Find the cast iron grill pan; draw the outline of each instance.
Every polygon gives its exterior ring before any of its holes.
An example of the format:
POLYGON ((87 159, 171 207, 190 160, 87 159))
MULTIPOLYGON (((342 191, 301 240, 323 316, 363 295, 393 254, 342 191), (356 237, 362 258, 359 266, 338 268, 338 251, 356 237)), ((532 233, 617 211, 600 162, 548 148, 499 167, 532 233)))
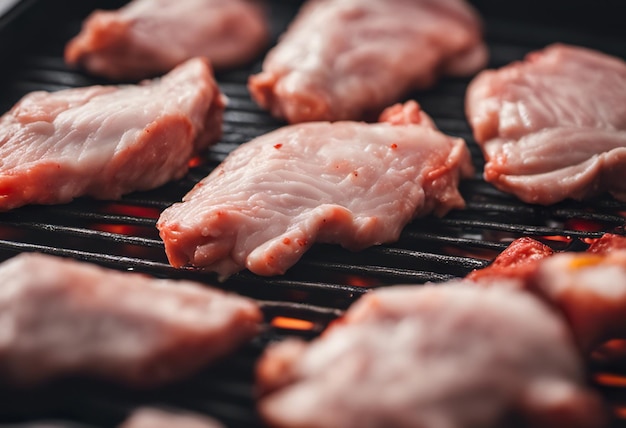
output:
MULTIPOLYGON (((224 137, 185 178, 152 191, 131 194, 118 201, 99 201, 83 198, 67 205, 26 207, 0 214, 0 261, 24 251, 36 251, 88 261, 116 269, 142 272, 162 277, 190 279, 228 289, 256 299, 262 305, 265 317, 265 332, 231 358, 183 382, 156 390, 134 391, 99 381, 65 379, 33 391, 0 390, 0 426, 41 427, 42 420, 54 427, 114 427, 139 405, 152 405, 175 410, 191 410, 215 417, 230 427, 262 427, 254 409, 253 365, 267 344, 291 335, 310 340, 369 288, 400 283, 441 282, 483 267, 516 237, 532 236, 559 250, 584 250, 586 238, 596 238, 607 232, 623 234, 626 205, 607 196, 584 203, 570 201, 547 207, 528 205, 498 191, 481 179, 482 157, 463 114, 464 95, 469 79, 446 79, 432 90, 413 94, 445 133, 466 138, 479 172, 460 186, 468 207, 440 219, 428 217, 409 224, 396 244, 375 247, 356 253, 329 245, 316 245, 285 276, 266 278, 243 272, 220 284, 214 275, 190 269, 173 269, 168 263, 155 224, 160 211, 178 200, 238 145, 283 125, 258 108, 251 100, 245 85, 248 75, 260 69, 260 59, 250 66, 217 76, 221 89, 231 99, 225 115, 224 137)), ((92 7, 117 8, 124 2, 66 0, 51 2, 30 0, 0 18, 0 112, 6 111, 25 94, 34 90, 55 90, 107 82, 67 68, 61 56, 66 41, 78 32, 82 20, 92 7)), ((492 55, 490 67, 498 67, 522 57, 526 53, 557 41, 586 45, 626 59, 626 38, 620 34, 618 18, 624 7, 612 2, 581 2, 577 8, 568 2, 527 2, 516 10, 504 8, 499 1, 475 1, 485 17, 487 38, 492 55)), ((590 365, 590 381, 602 392, 616 414, 614 428, 626 425, 626 359, 594 361, 590 365)), ((275 1, 270 3, 274 41, 302 2, 294 0, 275 1)))

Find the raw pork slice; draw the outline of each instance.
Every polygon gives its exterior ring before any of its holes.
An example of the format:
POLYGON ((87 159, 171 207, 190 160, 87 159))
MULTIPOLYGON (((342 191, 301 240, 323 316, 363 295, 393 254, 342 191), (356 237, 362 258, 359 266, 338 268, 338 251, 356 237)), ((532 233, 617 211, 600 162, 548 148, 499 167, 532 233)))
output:
POLYGON ((626 64, 623 60, 584 48, 557 44, 540 51, 529 54, 524 61, 516 62, 501 69, 485 71, 475 78, 468 88, 466 103, 467 114, 477 141, 481 146, 486 159, 484 178, 498 188, 514 194, 525 202, 543 204, 552 204, 567 198, 582 199, 608 191, 621 200, 626 200, 626 64))
POLYGON ((590 351, 607 340, 626 337, 626 250, 622 249, 603 254, 597 253, 560 253, 548 258, 539 264, 535 275, 527 282, 526 287, 538 293, 561 310, 565 314, 582 349, 590 351))
POLYGON ((353 250, 396 240, 404 226, 415 217, 432 213, 442 215, 455 208, 463 208, 464 202, 457 189, 459 177, 472 174, 469 152, 463 140, 446 136, 432 127, 432 121, 412 102, 385 112, 383 117, 392 123, 367 124, 360 122, 318 122, 288 126, 255 139, 232 152, 224 162, 190 191, 182 201, 164 210, 157 224, 170 262, 177 267, 190 265, 217 272, 224 277, 246 268, 259 275, 282 274, 297 261, 314 242, 336 243, 353 250))
POLYGON ((626 250, 626 236, 619 235, 607 233, 600 238, 593 240, 589 246, 587 250, 588 253, 601 254, 607 254, 612 251, 619 250, 626 250))
POLYGON ((575 427, 603 427, 604 411, 596 394, 585 387, 582 362, 565 323, 558 314, 528 293, 502 288, 480 288, 461 283, 422 286, 398 286, 374 291, 364 296, 348 310, 343 320, 333 325, 319 338, 310 343, 292 339, 270 346, 259 361, 257 369, 258 386, 262 394, 259 404, 260 414, 272 427, 343 428, 379 427, 400 428, 493 428, 528 426, 534 428, 575 427), (512 420, 527 422, 513 425, 512 420))
POLYGON ((244 64, 260 54, 267 44, 269 37, 266 19, 260 8, 249 0, 135 0, 116 11, 96 11, 87 18, 80 33, 67 44, 65 52, 65 61, 72 66, 80 65, 93 74, 117 80, 128 80, 149 77, 166 72, 188 59, 198 56, 208 57, 215 68, 228 68, 244 64))
POLYGON ((165 411, 160 409, 154 408, 145 407, 135 410, 130 417, 118 428, 224 428, 224 425, 214 420, 203 415, 165 411))
POLYGON ((432 86, 440 75, 459 76, 471 75, 485 66, 487 59, 487 50, 482 39, 482 24, 476 12, 463 0, 308 0, 276 47, 270 51, 264 62, 262 72, 250 78, 249 88, 255 100, 274 115, 292 123, 323 120, 359 120, 372 112, 376 114, 412 89, 423 89, 432 86))
POLYGON ((626 293, 626 237, 612 234, 606 234, 591 244, 586 252, 553 253, 550 248, 530 238, 522 238, 515 241, 486 268, 472 272, 467 278, 485 285, 501 287, 507 280, 509 285, 533 292, 564 313, 581 348, 585 350, 591 350, 607 340, 618 338, 626 338, 626 293))
POLYGON ((491 278, 510 278, 523 279, 533 274, 536 269, 537 262, 546 257, 551 256, 554 252, 551 248, 540 242, 528 237, 522 237, 514 241, 485 268, 475 270, 468 274, 466 278, 471 280, 478 281, 487 280, 491 278))
POLYGON ((85 195, 105 199, 114 199, 132 191, 150 189, 182 176, 187 172, 189 159, 221 137, 224 100, 218 89, 208 62, 202 59, 193 59, 183 64, 161 79, 128 86, 96 86, 64 90, 52 93, 34 92, 27 95, 0 119, 0 212, 28 204, 52 204, 68 202, 76 197, 85 195))
POLYGON ((248 299, 187 281, 161 280, 134 273, 120 272, 77 261, 32 253, 24 253, 4 262, 0 267, 0 382, 28 386, 63 376, 74 375, 98 377, 136 387, 154 386, 179 379, 224 356, 255 335, 259 329, 262 316, 256 304, 248 299))

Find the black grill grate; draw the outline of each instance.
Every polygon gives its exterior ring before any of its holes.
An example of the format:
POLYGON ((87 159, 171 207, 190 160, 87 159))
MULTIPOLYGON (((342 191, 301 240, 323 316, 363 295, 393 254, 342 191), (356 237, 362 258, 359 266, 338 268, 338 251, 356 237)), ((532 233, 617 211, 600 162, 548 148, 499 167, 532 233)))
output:
MULTIPOLYGON (((461 185, 468 209, 454 212, 442 219, 423 218, 408 225, 397 243, 354 253, 330 245, 317 245, 285 276, 263 279, 245 271, 218 285, 257 299, 263 307, 267 325, 264 334, 227 361, 179 384, 152 391, 132 391, 99 382, 82 380, 64 380, 35 391, 0 391, 0 424, 33 424, 37 420, 58 421, 58 427, 113 427, 135 407, 144 403, 193 410, 212 415, 232 427, 260 427, 254 410, 253 363, 268 342, 291 335, 312 338, 370 287, 401 283, 421 283, 463 276, 472 269, 483 267, 513 239, 524 235, 538 238, 557 249, 584 249, 584 239, 601 236, 603 232, 624 233, 625 204, 606 197, 586 203, 566 202, 546 208, 524 204, 484 183, 478 174, 461 185), (285 324, 285 320, 296 319, 300 323, 285 324)), ((217 76, 221 88, 231 100, 225 116, 224 137, 185 178, 152 191, 133 194, 113 202, 82 199, 63 206, 28 207, 0 214, 0 260, 24 251, 36 251, 81 259, 122 270, 135 270, 159 276, 191 279, 216 285, 216 276, 187 269, 176 270, 169 266, 154 224, 161 210, 178 200, 238 145, 282 125, 259 109, 250 99, 245 84, 249 74, 260 69, 260 62, 249 67, 217 76)), ((94 5, 107 8, 118 7, 123 1, 82 2, 78 0, 60 0, 56 2, 22 1, 20 13, 13 13, 0 19, 0 50, 3 66, 0 75, 0 111, 5 111, 29 90, 54 90, 103 82, 66 68, 61 57, 64 43, 78 31, 81 20, 94 5)), ((487 36, 492 55, 491 67, 497 67, 522 57, 525 53, 555 41, 583 44, 626 58, 626 40, 609 26, 594 25, 593 14, 586 27, 579 18, 590 9, 582 1, 578 11, 567 2, 555 2, 568 7, 567 19, 555 26, 548 15, 534 21, 510 19, 520 11, 503 12, 497 1, 476 1, 486 16, 487 36)), ((463 99, 468 79, 451 79, 442 81, 434 90, 413 94, 444 132, 467 139, 478 169, 484 164, 463 114, 463 99)), ((618 416, 626 401, 626 361, 592 363, 593 380, 613 405, 618 416)), ((291 0, 271 2, 274 36, 279 34, 301 2, 291 0)), ((626 426, 618 417, 614 426, 626 426)), ((597 14, 607 13, 602 7, 597 14)))

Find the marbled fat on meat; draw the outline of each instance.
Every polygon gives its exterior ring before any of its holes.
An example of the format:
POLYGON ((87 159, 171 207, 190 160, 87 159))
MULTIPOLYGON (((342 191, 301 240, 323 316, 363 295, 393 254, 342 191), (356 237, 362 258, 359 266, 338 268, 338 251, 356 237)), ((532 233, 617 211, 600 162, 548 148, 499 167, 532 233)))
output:
POLYGON ((191 59, 162 78, 136 85, 114 86, 96 86, 63 90, 51 93, 41 91, 28 94, 0 119, 0 212, 28 204, 55 204, 68 202, 79 196, 90 196, 103 199, 116 199, 129 192, 154 188, 170 180, 181 178, 188 170, 188 162, 194 156, 221 137, 224 102, 207 60, 191 59))
POLYGON ((583 365, 566 324, 557 313, 528 293, 502 288, 479 288, 463 283, 422 286, 396 286, 370 292, 349 308, 344 318, 310 343, 297 339, 291 339, 269 346, 257 365, 257 383, 262 395, 258 403, 260 413, 269 426, 280 428, 306 427, 311 428, 416 428, 503 428, 512 426, 510 418, 515 418, 517 427, 542 428, 566 427, 593 428, 603 427, 606 417, 598 396, 585 386, 583 365))
POLYGON ((393 108, 382 116, 393 123, 318 122, 288 126, 254 139, 232 152, 223 163, 197 185, 178 203, 166 209, 157 223, 170 262, 177 267, 190 265, 217 272, 224 277, 246 268, 260 275, 282 274, 300 258, 315 242, 336 243, 353 250, 396 240, 404 226, 414 218, 431 213, 442 215, 452 209, 465 207, 457 188, 460 177, 467 177, 473 171, 468 150, 463 140, 447 136, 432 127, 430 121, 414 102, 393 108))
POLYGON ((4 262, 0 267, 0 383, 30 386, 65 376, 90 376, 135 387, 155 386, 180 379, 225 356, 250 339, 261 329, 262 313, 254 301, 193 282, 158 279, 135 273, 120 272, 77 261, 30 253, 24 253, 4 262))
POLYGON ((220 69, 243 65, 258 56, 269 41, 268 23, 260 7, 249 0, 135 0, 116 11, 95 11, 86 20, 80 33, 66 45, 65 59, 68 64, 82 67, 94 74, 118 80, 126 80, 150 77, 166 72, 188 59, 198 56, 207 57, 215 68, 220 69))
POLYGON ((524 61, 516 62, 497 70, 484 71, 473 80, 468 89, 466 101, 467 116, 487 161, 484 173, 485 179, 500 189, 514 194, 525 202, 543 204, 552 204, 567 198, 581 199, 597 195, 607 191, 620 200, 626 200, 626 64, 623 60, 584 48, 557 44, 528 55, 524 61))
POLYGON ((465 0, 309 0, 303 7, 276 47, 271 50, 264 61, 262 72, 249 78, 249 87, 253 98, 275 116, 286 119, 290 123, 325 120, 359 120, 369 113, 377 114, 384 108, 397 101, 410 90, 429 88, 442 75, 462 76, 471 75, 486 65, 487 50, 482 39, 482 25, 479 16, 465 0))

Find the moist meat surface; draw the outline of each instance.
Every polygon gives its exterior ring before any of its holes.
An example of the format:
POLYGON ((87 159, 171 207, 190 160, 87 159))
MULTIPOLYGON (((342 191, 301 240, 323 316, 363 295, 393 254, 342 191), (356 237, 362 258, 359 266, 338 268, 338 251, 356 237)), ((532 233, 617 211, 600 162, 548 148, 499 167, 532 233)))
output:
POLYGON ((145 78, 166 72, 188 59, 198 56, 208 57, 214 68, 221 69, 242 65, 254 59, 267 45, 269 36, 266 19, 260 8, 249 0, 135 0, 116 11, 96 11, 87 18, 80 33, 68 43, 65 53, 66 62, 71 65, 80 65, 93 74, 117 80, 125 80, 145 78))
POLYGON ((475 11, 463 0, 310 0, 303 7, 276 47, 271 50, 264 61, 262 72, 250 78, 249 87, 253 98, 275 116, 286 119, 290 123, 325 120, 358 120, 372 112, 377 114, 410 90, 428 88, 442 75, 462 76, 472 74, 484 67, 487 59, 487 51, 482 39, 482 24, 475 11))
POLYGON ((620 249, 603 254, 597 253, 564 253, 556 254, 540 263, 535 274, 525 286, 544 296, 550 302, 564 312, 582 349, 590 351, 610 339, 626 338, 626 250, 620 249))
POLYGON ((207 61, 202 59, 191 59, 162 78, 137 85, 115 86, 96 86, 71 89, 50 93, 41 91, 28 94, 0 119, 0 212, 28 204, 52 204, 70 202, 74 197, 87 196, 113 200, 130 191, 151 189, 184 175, 187 171, 190 158, 217 140, 221 135, 224 102, 207 61))
POLYGON ((607 254, 612 251, 621 250, 626 250, 626 236, 619 235, 606 233, 601 237, 592 241, 587 250, 588 253, 601 254, 607 254))
POLYGON ((491 278, 512 278, 521 279, 533 274, 536 268, 537 262, 546 257, 551 256, 554 252, 551 248, 544 244, 531 238, 525 237, 514 240, 502 253, 496 257, 490 265, 485 268, 474 270, 465 278, 477 281, 485 281, 491 278))
POLYGON ((199 415, 187 413, 175 413, 154 408, 145 407, 135 410, 130 417, 118 428, 225 428, 222 424, 213 419, 207 417, 203 415, 199 415))
POLYGON ((353 250, 396 240, 404 226, 415 217, 433 213, 442 215, 455 208, 463 208, 464 202, 457 189, 459 179, 472 173, 469 152, 463 140, 447 136, 432 127, 430 119, 412 102, 402 106, 395 106, 382 116, 391 123, 368 124, 360 122, 318 122, 288 126, 257 138, 232 152, 224 162, 190 191, 182 201, 164 210, 157 224, 170 262, 175 266, 193 265, 227 276, 245 268, 260 275, 282 274, 299 259, 314 242, 336 243, 353 250))
POLYGON ((606 234, 593 242, 585 252, 554 253, 548 247, 530 238, 523 238, 515 241, 495 259, 489 267, 472 272, 467 278, 489 286, 502 286, 509 279, 508 285, 533 292, 565 314, 574 335, 582 350, 589 351, 607 340, 626 337, 626 318, 624 314, 626 310, 626 238, 618 235, 606 234))
POLYGON ((543 204, 552 204, 567 198, 582 199, 608 191, 621 201, 626 199, 626 64, 623 60, 584 48, 557 44, 528 55, 524 61, 516 62, 497 70, 484 71, 475 78, 468 88, 466 103, 467 116, 487 161, 484 174, 485 179, 500 189, 514 194, 525 202, 543 204))
POLYGON ((559 315, 529 293, 503 288, 481 288, 452 283, 427 286, 398 286, 369 292, 347 311, 346 316, 309 344, 300 340, 292 339, 270 346, 260 360, 257 369, 258 386, 262 394, 259 404, 260 413, 270 426, 319 428, 332 427, 473 428, 510 427, 506 418, 514 415, 531 428, 578 427, 603 427, 604 415, 597 396, 584 386, 583 366, 566 324, 559 315))
POLYGON ((152 386, 179 379, 224 356, 255 335, 259 329, 262 316, 256 304, 248 299, 187 281, 161 280, 138 274, 113 271, 85 263, 32 253, 24 253, 0 264, 0 382, 28 386, 63 376, 74 375, 97 377, 131 386, 143 387, 152 386))

